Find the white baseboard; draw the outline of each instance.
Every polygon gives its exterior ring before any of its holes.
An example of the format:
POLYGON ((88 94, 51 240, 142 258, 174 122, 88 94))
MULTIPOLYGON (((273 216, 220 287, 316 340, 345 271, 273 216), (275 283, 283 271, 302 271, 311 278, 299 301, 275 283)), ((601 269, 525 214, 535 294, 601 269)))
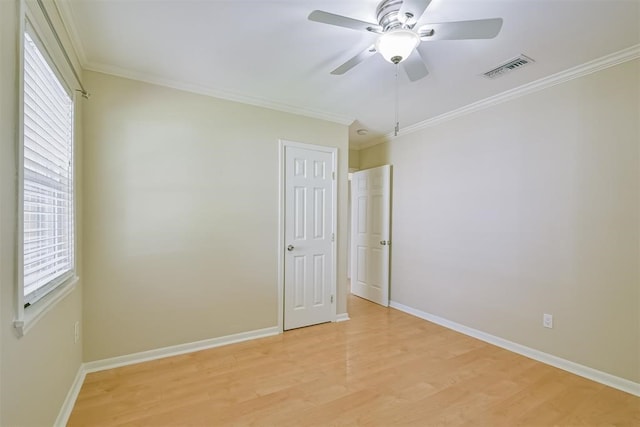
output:
POLYGON ((85 379, 86 373, 83 368, 82 363, 78 369, 78 370, 74 380, 69 390, 57 417, 54 423, 54 427, 62 427, 66 426, 74 406, 76 400, 79 394, 85 379))
POLYGON ((454 322, 449 320, 402 304, 391 300, 390 307, 453 330, 530 358, 600 383, 640 397, 640 384, 632 381, 609 374, 553 355, 519 344, 504 339, 454 322))
POLYGON ((111 358, 88 362, 83 365, 86 373, 95 372, 129 365, 193 352, 245 341, 280 334, 277 327, 268 328, 225 336, 167 347, 136 353, 111 358))
POLYGON ((215 338, 157 349, 121 356, 84 363, 79 367, 78 372, 62 406, 54 425, 57 426, 65 426, 67 423, 87 373, 100 371, 173 356, 222 346, 270 336, 278 335, 280 332, 277 326, 251 331, 215 338))
POLYGON ((341 313, 336 315, 336 319, 335 322, 341 322, 350 320, 348 313, 341 313))

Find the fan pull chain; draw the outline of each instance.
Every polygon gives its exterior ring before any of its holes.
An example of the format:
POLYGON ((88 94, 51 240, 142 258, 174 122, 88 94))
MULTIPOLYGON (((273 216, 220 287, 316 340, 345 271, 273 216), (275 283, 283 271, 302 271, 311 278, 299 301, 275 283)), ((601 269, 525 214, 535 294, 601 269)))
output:
POLYGON ((399 92, 398 75, 399 63, 396 63, 395 78, 395 124, 394 135, 398 137, 399 129, 399 92))

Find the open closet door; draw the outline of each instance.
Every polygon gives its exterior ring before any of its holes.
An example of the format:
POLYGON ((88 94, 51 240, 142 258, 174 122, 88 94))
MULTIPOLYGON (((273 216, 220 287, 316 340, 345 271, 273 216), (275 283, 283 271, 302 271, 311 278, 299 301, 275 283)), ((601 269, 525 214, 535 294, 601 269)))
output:
POLYGON ((390 193, 391 165, 385 165, 380 167, 360 171, 353 174, 351 191, 352 197, 352 241, 351 290, 353 294, 384 306, 389 306, 390 226, 390 193))

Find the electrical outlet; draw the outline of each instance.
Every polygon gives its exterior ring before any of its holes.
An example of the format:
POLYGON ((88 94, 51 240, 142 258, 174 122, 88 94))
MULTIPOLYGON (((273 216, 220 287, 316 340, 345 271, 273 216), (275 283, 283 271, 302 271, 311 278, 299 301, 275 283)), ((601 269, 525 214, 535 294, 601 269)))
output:
POLYGON ((74 343, 76 343, 79 341, 80 335, 80 326, 79 321, 76 321, 74 325, 74 343))
POLYGON ((543 326, 547 328, 553 328, 553 316, 550 314, 545 314, 547 313, 543 314, 543 326))

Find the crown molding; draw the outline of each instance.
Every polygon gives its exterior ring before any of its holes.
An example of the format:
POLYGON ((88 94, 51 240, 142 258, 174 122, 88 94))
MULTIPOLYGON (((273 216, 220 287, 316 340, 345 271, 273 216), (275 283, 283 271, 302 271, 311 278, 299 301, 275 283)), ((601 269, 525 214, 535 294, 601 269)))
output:
MULTIPOLYGON (((229 91, 202 86, 164 78, 97 63, 90 63, 87 59, 79 34, 74 24, 73 12, 69 0, 54 0, 70 40, 83 68, 89 70, 199 94, 275 110, 328 121, 344 125, 351 125, 355 119, 327 112, 318 111, 240 94, 229 91)), ((404 136, 442 123, 478 111, 587 75, 640 57, 640 43, 614 53, 523 85, 420 122, 404 128, 399 136, 389 133, 379 138, 359 144, 351 149, 360 150, 384 143, 394 141, 404 136)))
POLYGON ((69 0, 53 0, 53 4, 57 10, 63 24, 65 30, 71 42, 72 47, 82 67, 84 69, 87 62, 86 56, 82 42, 74 22, 75 22, 74 16, 69 0))
POLYGON ((247 96, 230 91, 212 88, 201 85, 187 83, 172 79, 167 79, 146 73, 142 73, 98 63, 88 62, 84 68, 87 70, 143 82, 184 91, 213 97, 230 101, 251 105, 287 113, 299 115, 349 126, 355 119, 326 112, 303 108, 284 103, 272 101, 263 98, 247 96))
POLYGON ((54 1, 77 56, 83 69, 162 86, 250 105, 327 121, 349 126, 356 119, 340 115, 301 107, 251 96, 244 95, 230 91, 163 78, 146 73, 142 73, 108 65, 89 61, 87 57, 78 31, 74 23, 76 22, 72 7, 68 0, 54 0, 54 1))
POLYGON ((636 45, 586 63, 537 80, 484 99, 404 128, 399 136, 389 133, 377 139, 361 144, 353 149, 360 150, 384 143, 393 141, 426 128, 433 127, 447 121, 455 119, 523 96, 578 78, 588 75, 625 62, 640 58, 640 43, 636 45))

